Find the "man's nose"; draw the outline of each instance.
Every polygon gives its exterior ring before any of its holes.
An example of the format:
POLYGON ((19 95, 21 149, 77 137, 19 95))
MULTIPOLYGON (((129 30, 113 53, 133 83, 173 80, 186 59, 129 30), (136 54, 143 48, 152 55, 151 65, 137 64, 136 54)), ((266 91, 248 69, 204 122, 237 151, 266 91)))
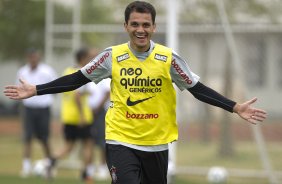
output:
POLYGON ((144 30, 143 26, 138 26, 137 28, 137 32, 144 32, 144 30))

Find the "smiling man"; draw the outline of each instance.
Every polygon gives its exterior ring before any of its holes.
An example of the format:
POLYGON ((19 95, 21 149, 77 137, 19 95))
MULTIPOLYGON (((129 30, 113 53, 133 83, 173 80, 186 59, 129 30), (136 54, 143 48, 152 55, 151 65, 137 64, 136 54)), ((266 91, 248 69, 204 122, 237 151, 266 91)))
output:
POLYGON ((130 39, 130 44, 131 48, 138 52, 143 52, 147 51, 150 47, 150 40, 152 35, 155 31, 156 27, 155 22, 155 15, 156 17, 155 11, 153 8, 148 6, 148 9, 136 9, 136 11, 131 12, 131 8, 126 9, 125 14, 125 21, 124 26, 129 35, 130 39))
POLYGON ((168 151, 168 144, 178 139, 178 130, 176 120, 176 97, 173 82, 181 90, 188 90, 193 96, 201 101, 221 108, 227 111, 237 113, 240 117, 249 122, 254 124, 258 121, 263 121, 266 117, 266 111, 250 106, 257 100, 256 98, 242 103, 237 103, 221 95, 215 91, 201 83, 198 76, 191 71, 186 61, 170 48, 164 46, 153 42, 151 37, 156 28, 155 21, 156 11, 152 5, 143 1, 134 1, 127 6, 125 10, 125 21, 124 26, 130 38, 129 42, 107 48, 85 66, 75 73, 70 75, 59 78, 49 83, 37 85, 33 85, 21 80, 21 85, 17 86, 7 86, 4 92, 6 96, 12 99, 23 99, 36 95, 40 95, 63 92, 73 90, 91 81, 97 83, 106 78, 111 78, 111 105, 106 116, 106 157, 107 163, 112 179, 112 184, 167 184, 168 151))

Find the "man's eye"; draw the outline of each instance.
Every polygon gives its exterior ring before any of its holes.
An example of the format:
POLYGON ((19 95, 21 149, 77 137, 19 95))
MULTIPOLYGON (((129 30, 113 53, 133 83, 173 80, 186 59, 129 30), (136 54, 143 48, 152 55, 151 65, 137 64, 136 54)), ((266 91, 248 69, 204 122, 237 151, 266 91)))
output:
POLYGON ((147 28, 151 26, 150 24, 144 24, 143 27, 147 28))
POLYGON ((132 25, 130 26, 137 27, 138 25, 138 23, 134 22, 130 24, 132 25))

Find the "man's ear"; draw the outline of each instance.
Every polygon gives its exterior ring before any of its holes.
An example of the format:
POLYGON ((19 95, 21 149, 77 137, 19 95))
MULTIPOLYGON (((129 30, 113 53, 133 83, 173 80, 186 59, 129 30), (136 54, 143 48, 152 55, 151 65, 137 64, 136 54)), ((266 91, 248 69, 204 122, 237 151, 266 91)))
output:
POLYGON ((156 32, 156 24, 154 24, 153 27, 153 32, 156 32))

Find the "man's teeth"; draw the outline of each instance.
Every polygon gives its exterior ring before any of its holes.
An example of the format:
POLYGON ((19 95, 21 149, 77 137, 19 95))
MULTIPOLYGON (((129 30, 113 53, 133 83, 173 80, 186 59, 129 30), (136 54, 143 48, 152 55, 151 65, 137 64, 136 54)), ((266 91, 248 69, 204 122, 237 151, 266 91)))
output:
POLYGON ((136 35, 138 36, 135 37, 140 38, 145 38, 145 36, 136 35))

